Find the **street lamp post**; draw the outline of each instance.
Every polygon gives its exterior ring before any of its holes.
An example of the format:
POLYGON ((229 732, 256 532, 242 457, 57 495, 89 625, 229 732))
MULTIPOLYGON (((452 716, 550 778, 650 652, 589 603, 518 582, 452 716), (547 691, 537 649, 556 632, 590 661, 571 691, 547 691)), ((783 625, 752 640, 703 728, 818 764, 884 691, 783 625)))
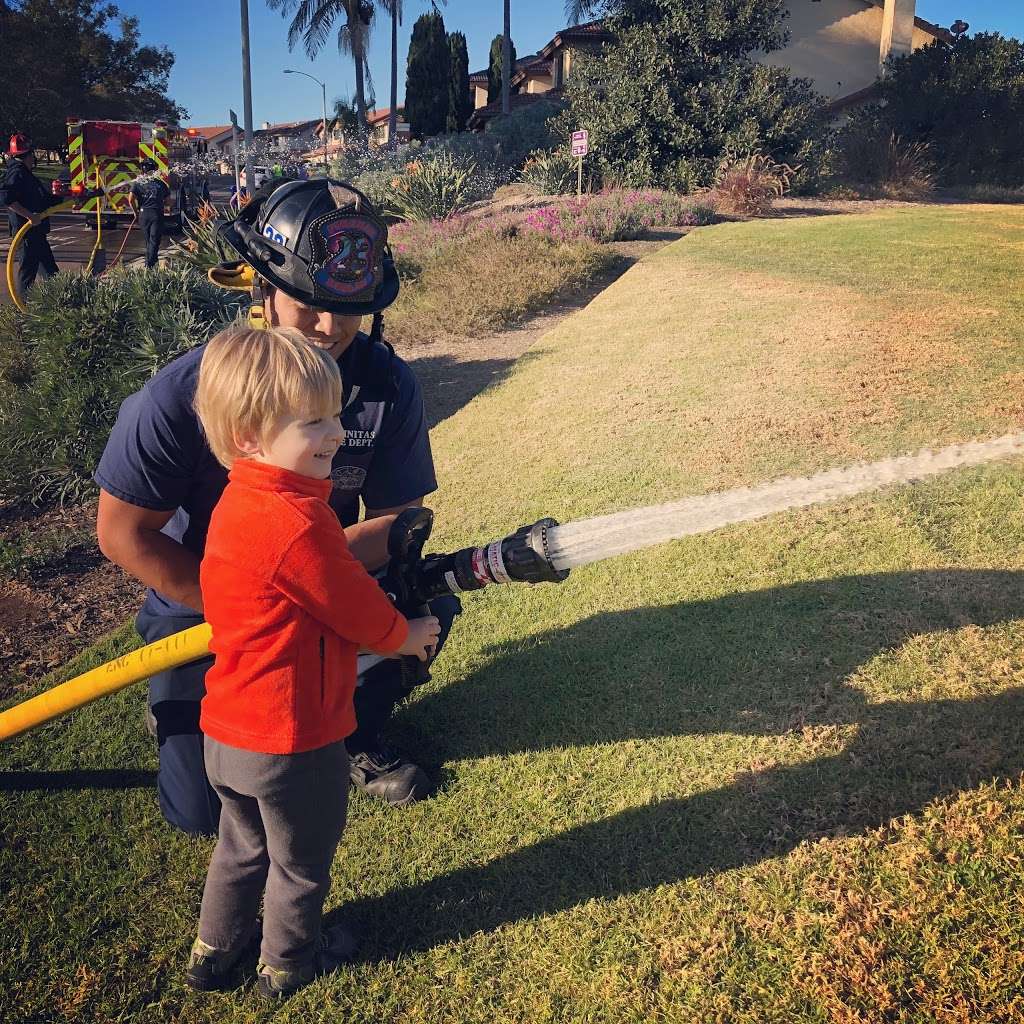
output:
POLYGON ((284 69, 283 73, 288 74, 299 74, 311 79, 321 86, 322 92, 323 134, 323 142, 324 150, 323 157, 325 172, 328 166, 327 149, 327 130, 326 107, 326 87, 324 82, 307 73, 291 69, 284 69))
POLYGON ((251 85, 250 46, 248 0, 240 0, 242 68, 243 78, 243 104, 246 153, 245 157, 246 189, 251 196, 255 189, 253 158, 254 139, 253 130, 251 85))

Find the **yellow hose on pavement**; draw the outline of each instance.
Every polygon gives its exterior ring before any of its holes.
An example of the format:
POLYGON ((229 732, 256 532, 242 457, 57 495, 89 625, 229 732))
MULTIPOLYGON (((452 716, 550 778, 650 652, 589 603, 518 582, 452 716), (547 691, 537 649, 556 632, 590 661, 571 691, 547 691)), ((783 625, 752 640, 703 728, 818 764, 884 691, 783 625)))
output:
POLYGON ((148 645, 89 671, 0 713, 0 741, 11 738, 52 720, 68 712, 158 673, 199 659, 209 654, 210 625, 203 623, 148 645))
MULTIPOLYGON (((12 239, 6 262, 6 280, 9 293, 17 308, 23 313, 28 312, 23 297, 16 287, 16 276, 14 270, 16 254, 24 240, 25 235, 34 225, 26 221, 12 239)), ((78 201, 77 197, 43 211, 47 217, 70 208, 78 201)))
MULTIPOLYGON (((86 265, 84 274, 100 276, 106 269, 106 251, 103 245, 102 230, 103 212, 101 199, 97 199, 96 214, 96 241, 86 265)), ((95 164, 96 180, 96 192, 102 192, 99 165, 95 164)))

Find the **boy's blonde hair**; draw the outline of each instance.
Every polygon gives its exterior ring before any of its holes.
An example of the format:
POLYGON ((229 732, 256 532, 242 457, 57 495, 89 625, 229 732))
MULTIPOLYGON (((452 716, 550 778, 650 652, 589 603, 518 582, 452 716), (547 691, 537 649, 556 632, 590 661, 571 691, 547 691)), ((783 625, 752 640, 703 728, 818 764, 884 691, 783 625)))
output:
POLYGON ((287 328, 230 328, 217 334, 208 344, 202 357, 194 405, 212 452, 221 464, 229 469, 236 459, 248 457, 238 446, 239 438, 254 438, 261 442, 271 441, 286 418, 316 419, 337 415, 341 409, 342 381, 336 361, 325 351, 309 343, 298 330, 287 328))

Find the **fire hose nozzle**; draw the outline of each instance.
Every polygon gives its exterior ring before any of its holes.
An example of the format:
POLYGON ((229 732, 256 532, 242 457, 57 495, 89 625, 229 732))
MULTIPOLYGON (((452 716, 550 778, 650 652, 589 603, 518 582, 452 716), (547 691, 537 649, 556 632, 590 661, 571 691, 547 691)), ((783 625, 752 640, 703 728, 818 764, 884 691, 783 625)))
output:
POLYGON ((450 554, 424 556, 417 568, 412 590, 425 603, 438 596, 477 590, 492 584, 560 582, 568 576, 569 570, 555 569, 548 552, 548 532, 559 524, 553 519, 546 518, 525 526, 502 539, 480 547, 462 549, 450 554))
POLYGON ((548 539, 549 530, 560 525, 553 518, 547 517, 532 524, 521 527, 513 534, 501 541, 501 559, 510 581, 531 583, 550 582, 562 582, 569 574, 569 569, 559 570, 554 567, 549 554, 548 539))

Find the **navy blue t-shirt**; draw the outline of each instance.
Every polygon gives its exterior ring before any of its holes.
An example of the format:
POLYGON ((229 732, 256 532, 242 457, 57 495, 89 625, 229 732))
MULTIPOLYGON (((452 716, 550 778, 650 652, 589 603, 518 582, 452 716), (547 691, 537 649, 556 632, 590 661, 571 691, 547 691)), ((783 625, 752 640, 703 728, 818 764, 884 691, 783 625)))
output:
MULTIPOLYGON (((206 442, 192 404, 204 347, 200 346, 162 368, 142 389, 124 400, 94 477, 100 487, 118 499, 148 509, 175 512, 162 531, 202 558, 211 514, 227 482, 227 471, 217 462, 206 442)), ((339 360, 345 388, 342 421, 346 436, 332 463, 333 490, 329 502, 344 527, 358 522, 360 498, 368 509, 395 507, 429 494, 437 488, 420 385, 409 367, 386 346, 360 333, 339 360)), ((147 611, 160 615, 195 614, 191 610, 151 589, 146 598, 147 611)))

